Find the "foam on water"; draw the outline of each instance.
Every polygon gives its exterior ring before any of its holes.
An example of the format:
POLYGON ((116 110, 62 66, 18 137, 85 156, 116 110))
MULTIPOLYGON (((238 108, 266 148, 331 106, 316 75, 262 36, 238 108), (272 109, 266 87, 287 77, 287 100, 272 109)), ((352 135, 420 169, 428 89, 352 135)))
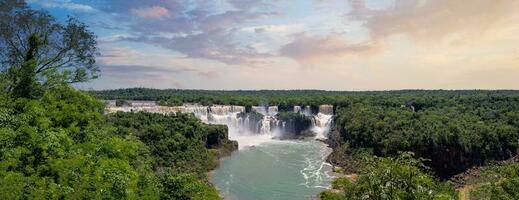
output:
POLYGON ((250 147, 258 146, 266 143, 276 141, 274 140, 273 140, 271 136, 267 135, 232 135, 231 134, 230 139, 235 140, 238 142, 239 146, 239 150, 241 150, 250 147))
POLYGON ((299 171, 304 178, 305 182, 300 184, 310 188, 320 188, 327 189, 331 187, 328 181, 334 177, 330 173, 330 168, 333 166, 326 162, 326 156, 331 153, 331 149, 327 148, 320 148, 318 156, 314 154, 316 152, 306 152, 304 156, 305 156, 304 164, 307 166, 299 171))

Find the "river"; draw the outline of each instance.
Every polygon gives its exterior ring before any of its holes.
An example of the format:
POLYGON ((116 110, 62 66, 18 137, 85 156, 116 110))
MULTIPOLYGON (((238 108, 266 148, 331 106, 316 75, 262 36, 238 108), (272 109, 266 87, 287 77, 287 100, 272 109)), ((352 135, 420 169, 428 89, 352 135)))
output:
POLYGON ((261 139, 262 143, 252 146, 242 148, 229 157, 222 159, 220 165, 213 173, 211 180, 214 185, 219 189, 221 194, 225 199, 234 200, 294 200, 315 199, 319 192, 329 187, 332 178, 331 173, 331 166, 325 162, 326 157, 331 151, 325 144, 314 139, 298 140, 267 140, 261 139))

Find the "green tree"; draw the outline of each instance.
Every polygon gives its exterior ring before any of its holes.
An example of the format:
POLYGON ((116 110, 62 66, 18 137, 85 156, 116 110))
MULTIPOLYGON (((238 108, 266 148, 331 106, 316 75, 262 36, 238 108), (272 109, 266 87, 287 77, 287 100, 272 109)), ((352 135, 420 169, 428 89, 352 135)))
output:
POLYGON ((35 96, 38 91, 39 84, 36 78, 36 63, 35 56, 41 43, 37 35, 34 34, 29 37, 29 47, 25 57, 25 60, 20 67, 14 67, 10 68, 7 75, 11 84, 12 89, 11 90, 14 96, 17 97, 31 98, 35 96))
POLYGON ((7 89, 10 92, 15 92, 21 96, 27 97, 35 84, 35 79, 39 82, 45 82, 53 78, 58 74, 62 81, 68 83, 80 82, 98 77, 99 68, 95 63, 95 57, 98 53, 96 37, 88 28, 86 25, 73 18, 69 18, 64 24, 57 22, 54 17, 44 11, 30 9, 23 1, 15 0, 2 1, 0 13, 0 55, 0 71, 12 73, 10 85, 7 89))
POLYGON ((160 179, 163 189, 161 199, 191 200, 216 200, 220 198, 216 190, 203 182, 199 180, 195 176, 187 174, 180 174, 176 172, 170 170, 161 175, 160 179))
POLYGON ((0 100, 0 199, 138 199, 143 198, 158 199, 159 193, 159 183, 151 169, 151 164, 144 152, 147 147, 137 139, 116 137, 110 133, 114 129, 106 123, 103 113, 103 104, 85 93, 77 91, 69 87, 44 92, 43 96, 37 99, 15 98, 4 94, 0 100))
POLYGON ((479 177, 474 177, 476 180, 472 182, 473 189, 469 190, 470 200, 498 200, 519 199, 519 163, 510 163, 499 166, 492 166, 485 169, 481 171, 479 177))
POLYGON ((373 200, 392 199, 410 200, 421 199, 458 199, 457 194, 452 187, 446 184, 440 183, 429 174, 423 171, 423 166, 420 161, 412 158, 412 154, 405 153, 396 158, 375 158, 367 162, 367 166, 359 175, 357 179, 353 182, 345 178, 335 180, 333 184, 334 188, 342 192, 338 193, 325 192, 321 194, 322 199, 369 199, 373 200))

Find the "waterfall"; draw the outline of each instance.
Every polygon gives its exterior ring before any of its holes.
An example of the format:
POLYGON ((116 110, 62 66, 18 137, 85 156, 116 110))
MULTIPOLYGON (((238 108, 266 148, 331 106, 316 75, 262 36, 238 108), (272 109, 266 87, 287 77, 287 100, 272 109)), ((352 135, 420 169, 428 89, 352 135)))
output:
POLYGON ((259 113, 266 116, 273 116, 277 114, 278 112, 278 106, 252 106, 252 111, 259 113))
POLYGON ((321 139, 326 139, 327 137, 328 132, 330 131, 333 119, 333 105, 320 105, 319 108, 318 114, 313 117, 313 121, 312 130, 316 134, 316 138, 321 139))
MULTIPOLYGON (((277 115, 279 111, 277 106, 253 106, 250 112, 246 112, 245 106, 223 105, 219 105, 205 106, 197 104, 185 104, 182 106, 169 107, 145 104, 142 104, 134 103, 141 106, 120 107, 108 106, 106 112, 108 113, 120 111, 127 112, 131 112, 142 111, 158 113, 191 113, 205 123, 227 125, 229 129, 229 136, 233 139, 244 137, 260 136, 264 139, 268 139, 279 136, 283 136, 284 133, 293 132, 294 125, 293 122, 287 125, 287 121, 280 120, 277 115)), ((307 130, 314 133, 316 138, 322 139, 326 138, 332 124, 333 118, 333 105, 321 105, 317 107, 305 106, 293 106, 293 113, 300 113, 311 120, 311 125, 307 130)), ((249 141, 251 138, 247 138, 249 141)))
POLYGON ((326 139, 327 137, 327 135, 330 130, 332 124, 333 116, 333 115, 328 114, 324 114, 320 112, 315 116, 313 118, 313 124, 311 130, 316 134, 316 138, 321 139, 326 139))
POLYGON ((263 115, 267 115, 267 107, 263 106, 252 106, 251 110, 254 112, 255 112, 259 113, 263 115))
POLYGON ((267 108, 267 112, 269 116, 273 116, 277 114, 278 112, 278 106, 270 106, 267 108))
POLYGON ((309 106, 305 106, 303 107, 302 108, 301 113, 305 115, 306 116, 311 116, 312 114, 311 107, 309 106))
POLYGON ((183 106, 185 108, 180 111, 183 113, 192 113, 198 118, 204 122, 208 124, 211 118, 209 115, 209 107, 207 106, 203 106, 196 104, 187 104, 183 106))
POLYGON ((294 106, 293 111, 294 112, 296 113, 301 112, 302 109, 301 106, 294 106))

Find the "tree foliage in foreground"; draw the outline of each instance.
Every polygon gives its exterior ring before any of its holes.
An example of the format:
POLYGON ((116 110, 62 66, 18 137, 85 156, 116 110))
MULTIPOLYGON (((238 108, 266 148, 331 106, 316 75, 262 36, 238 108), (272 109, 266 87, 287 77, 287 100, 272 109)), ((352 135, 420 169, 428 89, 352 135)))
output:
POLYGON ((206 173, 215 167, 217 161, 216 154, 222 148, 230 148, 229 152, 237 147, 236 143, 228 140, 226 126, 205 125, 192 115, 163 116, 158 114, 140 113, 118 113, 108 117, 103 115, 104 105, 91 96, 68 87, 64 87, 53 91, 46 91, 40 99, 15 98, 8 94, 2 94, 0 101, 0 199, 180 199, 219 199, 217 191, 207 181, 206 173))
POLYGON ((204 124, 198 119, 191 114, 186 114, 178 113, 174 115, 166 115, 150 113, 125 113, 119 112, 108 116, 108 121, 117 129, 116 134, 122 137, 135 137, 147 145, 154 160, 153 165, 155 169, 164 168, 169 168, 186 173, 193 173, 201 177, 205 177, 206 172, 216 167, 217 161, 214 150, 221 148, 228 148, 232 149, 237 147, 236 142, 228 140, 227 127, 220 125, 210 125, 204 124))
POLYGON ((153 174, 145 163, 147 158, 138 152, 145 147, 140 141, 111 136, 109 126, 105 126, 103 115, 103 104, 88 95, 69 88, 63 88, 58 90, 45 92, 41 99, 13 98, 5 94, 1 96, 0 105, 0 199, 75 199, 79 198, 94 199, 125 199, 146 198, 156 196, 156 185, 147 181, 153 174))
POLYGON ((432 175, 425 172, 423 166, 420 161, 413 159, 411 154, 403 154, 394 158, 377 158, 367 161, 367 165, 353 182, 346 178, 341 178, 334 180, 333 185, 334 191, 325 191, 320 194, 321 200, 362 199, 378 200, 389 199, 411 200, 420 199, 431 199, 440 200, 457 199, 458 195, 450 185, 438 182, 432 175))
POLYGON ((481 172, 481 176, 477 182, 472 185, 474 188, 470 190, 469 196, 471 200, 496 200, 507 199, 505 200, 519 199, 519 163, 513 163, 508 165, 498 166, 493 166, 481 172))
POLYGON ((145 144, 151 158, 151 166, 159 178, 159 182, 161 186, 161 191, 160 195, 161 199, 219 199, 218 191, 209 184, 206 173, 216 167, 218 160, 218 155, 222 152, 231 152, 237 148, 237 142, 228 140, 227 127, 220 125, 210 125, 204 124, 198 119, 191 114, 186 114, 178 113, 174 115, 166 115, 142 112, 138 113, 125 113, 119 112, 107 116, 108 121, 115 129, 115 134, 124 138, 136 138, 145 144))
POLYGON ((111 117, 109 121, 103 113, 105 105, 90 95, 72 88, 67 84, 97 77, 98 68, 95 64, 96 44, 95 37, 84 24, 70 17, 64 24, 58 22, 45 11, 31 10, 22 0, 0 1, 0 91, 0 199, 219 199, 216 189, 209 184, 205 174, 215 166, 216 158, 220 148, 237 148, 236 143, 228 141, 226 127, 216 127, 205 125, 194 117, 186 115, 168 116, 138 113, 111 117), (118 126, 125 123, 139 125, 130 129, 118 126))
POLYGON ((60 23, 46 11, 30 9, 22 0, 7 0, 1 2, 0 17, 0 72, 5 73, 4 77, 8 83, 1 90, 12 93, 19 97, 32 98, 37 95, 43 93, 40 87, 51 89, 65 83, 83 82, 98 76, 99 69, 95 63, 95 57, 98 53, 96 37, 85 24, 73 18, 69 18, 65 23, 60 23))

